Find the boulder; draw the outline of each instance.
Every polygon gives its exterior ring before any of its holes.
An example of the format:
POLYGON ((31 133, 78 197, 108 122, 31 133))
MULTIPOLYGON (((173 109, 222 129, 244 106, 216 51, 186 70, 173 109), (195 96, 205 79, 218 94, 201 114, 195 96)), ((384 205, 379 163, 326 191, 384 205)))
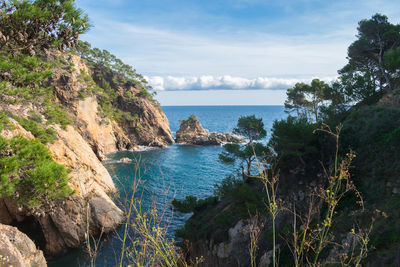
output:
POLYGON ((129 158, 125 157, 123 159, 122 157, 119 161, 123 163, 129 163, 133 161, 129 158))
POLYGON ((43 267, 47 266, 46 261, 43 255, 42 251, 37 249, 33 241, 26 235, 21 232, 16 228, 11 226, 0 224, 0 266, 8 266, 19 267, 32 266, 43 267))

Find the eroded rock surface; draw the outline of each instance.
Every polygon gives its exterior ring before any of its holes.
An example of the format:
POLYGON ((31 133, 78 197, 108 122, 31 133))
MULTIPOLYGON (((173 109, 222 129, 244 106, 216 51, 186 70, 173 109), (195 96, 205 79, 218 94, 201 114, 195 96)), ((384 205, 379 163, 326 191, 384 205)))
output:
POLYGON ((11 226, 0 224, 0 266, 24 267, 29 266, 43 267, 47 266, 46 261, 43 255, 43 252, 37 249, 34 243, 28 236, 21 232, 16 228, 11 226))
MULTIPOLYGON (((93 74, 80 57, 75 55, 56 55, 64 57, 66 61, 72 63, 73 68, 67 70, 61 68, 53 70, 52 84, 54 88, 55 101, 64 107, 73 123, 63 128, 56 124, 47 125, 43 106, 34 103, 8 104, 0 104, 0 110, 24 118, 29 118, 29 112, 34 111, 42 117, 44 127, 51 127, 56 131, 57 137, 55 141, 46 145, 54 160, 71 170, 69 185, 74 192, 69 198, 62 200, 55 200, 38 208, 28 210, 16 204, 12 198, 0 198, 0 223, 9 224, 17 224, 31 220, 35 222, 45 241, 45 253, 50 254, 56 254, 70 248, 79 247, 85 240, 87 224, 92 235, 115 230, 123 220, 123 213, 113 202, 109 195, 116 190, 113 180, 101 162, 106 153, 119 150, 134 149, 141 145, 164 147, 175 142, 170 132, 168 120, 158 105, 151 99, 142 96, 140 91, 131 84, 111 84, 112 88, 117 96, 113 101, 112 106, 138 119, 134 122, 124 119, 116 120, 105 116, 100 111, 100 96, 93 92, 80 98, 80 93, 93 86, 85 77, 93 74)), ((29 139, 35 138, 32 133, 23 128, 18 122, 10 118, 10 123, 14 125, 13 130, 4 129, 0 134, 7 139, 20 134, 29 139)))
POLYGON ((199 121, 196 116, 192 115, 186 120, 182 121, 179 129, 176 133, 176 143, 182 143, 198 145, 220 145, 226 143, 240 143, 244 141, 238 137, 239 136, 229 133, 223 133, 209 132, 206 128, 205 130, 199 121))

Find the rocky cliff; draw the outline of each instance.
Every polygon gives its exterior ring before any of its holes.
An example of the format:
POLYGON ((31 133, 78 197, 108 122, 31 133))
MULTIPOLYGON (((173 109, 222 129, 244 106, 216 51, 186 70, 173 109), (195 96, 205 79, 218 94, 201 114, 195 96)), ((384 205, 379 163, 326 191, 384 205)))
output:
POLYGON ((176 133, 176 143, 182 143, 198 145, 220 145, 228 142, 231 143, 240 143, 244 141, 241 139, 237 136, 233 134, 229 133, 222 133, 210 132, 206 129, 203 128, 203 127, 195 115, 191 115, 187 120, 182 121, 179 129, 176 133))
MULTIPOLYGON (((71 170, 69 184, 74 193, 66 199, 54 200, 37 208, 28 208, 18 204, 13 196, 0 198, 0 223, 15 225, 29 224, 37 238, 36 242, 49 254, 55 254, 69 248, 77 247, 85 241, 86 229, 88 224, 90 233, 94 235, 116 229, 124 218, 121 210, 114 204, 109 195, 116 190, 113 180, 101 162, 106 153, 119 150, 134 149, 139 145, 164 147, 174 142, 167 119, 159 106, 150 98, 142 95, 140 90, 131 83, 111 84, 108 89, 112 97, 104 93, 105 91, 92 79, 95 69, 87 65, 79 56, 71 54, 54 54, 46 56, 49 62, 59 61, 63 64, 54 65, 48 86, 53 88, 53 101, 46 106, 39 101, 24 102, 14 101, 1 101, 0 110, 9 116, 9 123, 13 126, 2 130, 1 135, 8 139, 20 134, 29 140, 35 138, 35 134, 12 118, 20 118, 37 121, 39 126, 54 133, 56 139, 46 145, 54 160, 71 170), (64 124, 56 123, 49 119, 49 105, 54 105, 65 111, 69 123, 64 124)), ((108 77, 114 81, 119 77, 108 77)))

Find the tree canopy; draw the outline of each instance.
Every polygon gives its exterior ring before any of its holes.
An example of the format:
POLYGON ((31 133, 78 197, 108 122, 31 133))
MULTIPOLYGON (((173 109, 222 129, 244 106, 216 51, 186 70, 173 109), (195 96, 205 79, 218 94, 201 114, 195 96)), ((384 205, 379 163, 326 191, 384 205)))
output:
POLYGON ((399 62, 398 62, 400 42, 400 24, 395 25, 389 22, 386 16, 380 14, 376 14, 370 19, 364 19, 359 22, 357 38, 348 48, 348 64, 338 71, 340 75, 339 80, 346 89, 347 93, 352 95, 355 100, 362 100, 372 95, 377 91, 391 92, 399 86, 399 62))
POLYGON ((4 0, 0 2, 0 50, 14 54, 22 53, 31 55, 35 55, 37 52, 54 47, 62 50, 68 47, 72 47, 76 45, 80 34, 84 33, 89 27, 88 17, 78 8, 74 4, 74 0, 37 0, 33 1, 23 0, 4 0))
POLYGON ((237 123, 237 127, 232 131, 236 134, 241 135, 245 137, 249 140, 247 144, 243 145, 239 144, 232 144, 228 143, 223 146, 225 151, 220 154, 219 158, 222 162, 229 163, 233 163, 237 159, 241 161, 242 169, 244 162, 246 164, 247 176, 251 176, 251 171, 252 163, 256 160, 256 156, 260 160, 269 155, 269 149, 263 144, 259 142, 253 142, 261 139, 265 137, 267 133, 264 127, 264 123, 262 122, 262 118, 256 118, 254 115, 240 117, 237 123))
POLYGON ((313 79, 310 85, 303 83, 296 83, 295 87, 287 89, 287 99, 285 102, 285 108, 289 113, 295 110, 298 117, 310 119, 313 117, 314 121, 318 121, 319 119, 320 108, 325 100, 330 100, 333 96, 331 91, 331 87, 323 81, 317 79, 313 79))
POLYGON ((260 140, 266 136, 266 131, 264 128, 264 123, 262 122, 262 118, 256 118, 254 114, 249 116, 243 116, 239 118, 237 123, 237 127, 233 129, 233 133, 246 137, 249 141, 250 143, 256 140, 260 140))

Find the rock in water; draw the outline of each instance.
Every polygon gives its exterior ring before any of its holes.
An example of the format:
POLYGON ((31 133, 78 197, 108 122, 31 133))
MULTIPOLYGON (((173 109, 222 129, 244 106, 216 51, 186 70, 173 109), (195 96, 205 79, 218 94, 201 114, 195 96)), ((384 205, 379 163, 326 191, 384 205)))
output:
POLYGON ((176 143, 184 143, 198 145, 220 145, 224 143, 241 143, 245 141, 239 138, 238 136, 230 133, 222 133, 210 132, 206 129, 203 128, 203 127, 195 115, 191 115, 187 120, 182 121, 179 129, 176 133, 176 143))
POLYGON ((0 266, 8 266, 19 267, 32 266, 43 267, 47 266, 46 261, 43 255, 42 251, 37 249, 34 243, 28 236, 24 234, 14 227, 0 224, 0 266))
POLYGON ((123 158, 122 159, 121 157, 120 162, 124 163, 128 163, 133 161, 129 158, 125 157, 123 158))

